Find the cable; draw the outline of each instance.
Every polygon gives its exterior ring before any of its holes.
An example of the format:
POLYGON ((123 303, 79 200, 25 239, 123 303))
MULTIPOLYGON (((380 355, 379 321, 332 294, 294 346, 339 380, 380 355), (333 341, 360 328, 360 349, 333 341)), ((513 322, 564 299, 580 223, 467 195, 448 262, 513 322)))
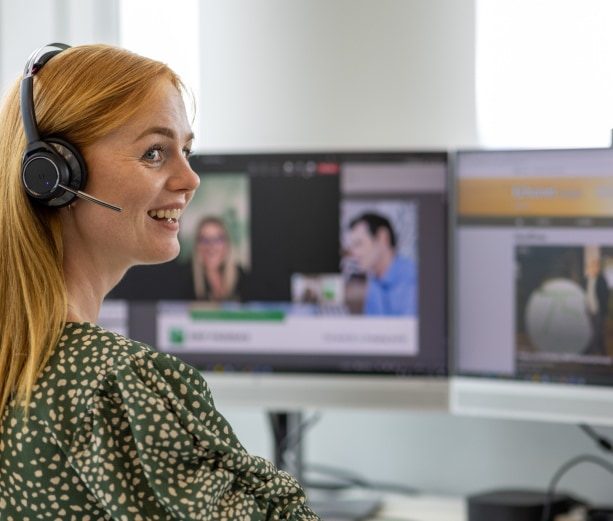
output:
POLYGON ((549 521, 551 510, 551 505, 556 488, 563 475, 574 467, 582 463, 593 463, 603 468, 607 471, 613 474, 613 464, 600 457, 592 455, 581 455, 571 459, 560 467, 553 476, 546 493, 545 503, 542 514, 541 521, 549 521))
POLYGON ((603 436, 598 433, 590 426, 586 424, 578 424, 579 428, 586 433, 589 437, 593 439, 602 450, 609 453, 613 453, 613 443, 607 438, 603 436))

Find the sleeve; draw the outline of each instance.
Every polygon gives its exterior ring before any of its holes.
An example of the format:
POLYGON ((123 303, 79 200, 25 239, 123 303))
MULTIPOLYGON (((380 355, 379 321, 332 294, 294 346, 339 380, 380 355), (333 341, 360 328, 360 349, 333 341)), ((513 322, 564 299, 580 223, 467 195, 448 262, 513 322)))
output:
POLYGON ((148 352, 130 356, 128 362, 112 369, 90 403, 86 417, 72 440, 70 457, 72 465, 104 508, 113 519, 182 520, 281 520, 299 521, 320 519, 305 505, 305 495, 296 480, 264 459, 249 455, 241 445, 224 417, 216 410, 208 387, 196 370, 172 357, 158 353, 148 352))

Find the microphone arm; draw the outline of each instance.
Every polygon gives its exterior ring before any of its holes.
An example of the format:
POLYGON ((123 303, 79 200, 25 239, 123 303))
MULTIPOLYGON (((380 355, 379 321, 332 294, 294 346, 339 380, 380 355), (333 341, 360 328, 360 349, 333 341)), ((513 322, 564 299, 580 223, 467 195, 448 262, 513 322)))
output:
POLYGON ((86 193, 79 190, 75 190, 60 183, 59 186, 63 189, 73 194, 78 197, 93 203, 98 204, 102 206, 118 212, 122 212, 122 208, 103 201, 92 196, 86 193))

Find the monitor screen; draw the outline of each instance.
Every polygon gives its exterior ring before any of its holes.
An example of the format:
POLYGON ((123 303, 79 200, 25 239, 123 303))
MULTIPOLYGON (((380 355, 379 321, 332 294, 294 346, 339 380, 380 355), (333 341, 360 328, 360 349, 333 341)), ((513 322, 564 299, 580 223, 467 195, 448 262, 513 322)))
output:
POLYGON ((462 377, 497 379, 501 386, 495 388, 488 382, 459 378, 469 386, 452 398, 460 408, 504 415, 508 412, 522 416, 549 418, 572 421, 588 417, 598 422, 602 419, 592 405, 597 401, 610 409, 613 399, 613 368, 613 169, 613 150, 607 149, 580 150, 516 151, 460 151, 456 157, 455 290, 454 305, 455 372, 462 377), (572 400, 584 400, 577 409, 572 400), (511 381, 524 382, 521 386, 510 385, 511 381))
POLYGON ((318 153, 195 155, 190 160, 202 183, 181 219, 179 258, 167 264, 133 267, 108 297, 106 314, 116 319, 125 310, 127 334, 175 355, 205 371, 262 374, 338 374, 392 376, 443 376, 447 373, 446 298, 447 153, 318 153))

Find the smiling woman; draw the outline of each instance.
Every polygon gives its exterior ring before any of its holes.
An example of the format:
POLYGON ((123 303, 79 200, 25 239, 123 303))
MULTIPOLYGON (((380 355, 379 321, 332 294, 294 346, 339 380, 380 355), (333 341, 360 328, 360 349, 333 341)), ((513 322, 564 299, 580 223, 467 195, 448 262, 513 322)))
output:
POLYGON ((172 357, 95 325, 102 300, 132 265, 167 261, 179 255, 179 218, 200 182, 187 161, 193 137, 183 104, 181 80, 165 65, 114 47, 97 45, 72 48, 54 44, 35 53, 27 64, 21 84, 13 85, 0 111, 0 215, 0 257, 3 269, 0 275, 0 513, 2 520, 39 519, 43 514, 57 519, 154 520, 181 519, 267 519, 316 520, 297 481, 265 460, 248 454, 215 406, 207 386, 197 371, 172 357), (81 199, 84 189, 103 201, 114 201, 122 212, 81 199))

